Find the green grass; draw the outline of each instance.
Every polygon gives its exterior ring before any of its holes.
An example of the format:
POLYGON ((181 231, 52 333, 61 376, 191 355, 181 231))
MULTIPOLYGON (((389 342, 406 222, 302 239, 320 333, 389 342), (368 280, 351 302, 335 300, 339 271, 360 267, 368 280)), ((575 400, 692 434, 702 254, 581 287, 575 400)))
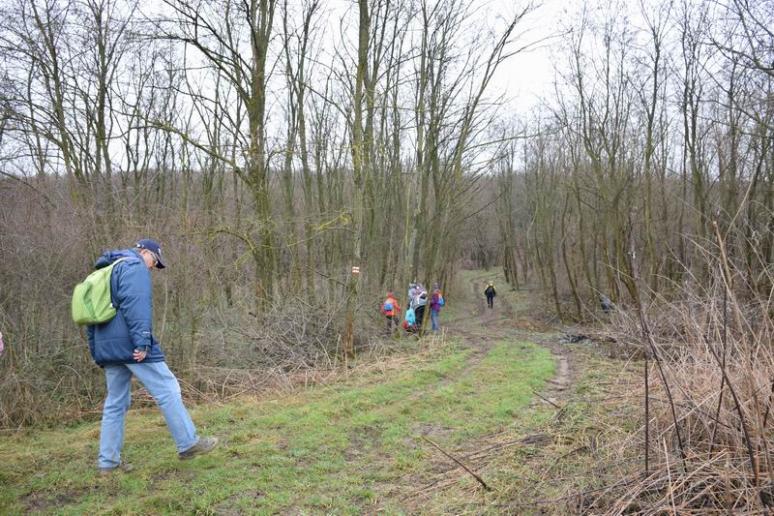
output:
POLYGON ((531 292, 510 290, 499 272, 464 271, 441 317, 455 338, 407 339, 380 363, 362 363, 345 372, 333 383, 266 399, 247 397, 231 403, 202 405, 191 410, 201 434, 219 436, 224 444, 209 456, 179 462, 161 416, 154 408, 134 410, 128 416, 124 458, 136 466, 132 473, 99 478, 95 470, 99 424, 91 423, 0 438, 0 514, 43 513, 78 514, 130 513, 271 514, 453 513, 496 514, 567 513, 576 490, 595 488, 628 473, 631 457, 606 443, 622 442, 642 419, 629 399, 619 396, 632 390, 630 367, 605 358, 581 345, 573 347, 574 383, 560 401, 562 411, 536 400, 532 390, 540 391, 555 372, 554 359, 546 348, 526 341, 549 342, 555 338, 549 327, 533 319, 535 304, 531 292), (462 458, 495 445, 490 455, 471 464, 494 490, 485 494, 473 479, 425 441, 425 436, 462 458), (476 316, 484 297, 470 287, 492 278, 499 290, 495 310, 476 316), (530 444, 527 436, 549 437, 540 444, 530 444))
MULTIPOLYGON (((550 436, 549 445, 537 447, 514 446, 505 450, 487 468, 494 473, 491 482, 500 488, 491 498, 493 513, 522 514, 568 514, 577 512, 578 493, 586 491, 599 494, 596 490, 615 483, 632 474, 640 464, 635 447, 621 445, 635 437, 642 420, 641 408, 631 393, 636 391, 638 364, 634 362, 616 361, 605 358, 586 346, 577 345, 573 353, 574 366, 580 373, 563 399, 561 410, 549 410, 552 416, 534 420, 534 424, 514 429, 514 435, 543 434, 550 436)), ((443 510, 456 502, 445 500, 443 510)), ((457 508, 463 504, 463 500, 456 503, 457 508)))
POLYGON ((546 414, 529 406, 535 390, 554 374, 554 362, 548 350, 528 342, 498 341, 486 355, 473 361, 471 350, 448 345, 437 352, 416 356, 403 368, 367 373, 363 376, 271 400, 244 399, 230 404, 200 406, 191 411, 201 433, 218 435, 224 444, 211 454, 184 463, 178 460, 160 414, 154 409, 133 410, 128 414, 124 458, 135 466, 133 473, 99 477, 94 466, 100 425, 92 424, 6 437, 0 443, 0 514, 47 512, 66 514, 101 513, 166 513, 179 512, 208 514, 297 512, 353 514, 384 509, 392 513, 407 510, 401 506, 400 486, 429 472, 440 456, 420 436, 427 435, 442 446, 450 447, 513 426, 529 426, 541 422, 546 414))

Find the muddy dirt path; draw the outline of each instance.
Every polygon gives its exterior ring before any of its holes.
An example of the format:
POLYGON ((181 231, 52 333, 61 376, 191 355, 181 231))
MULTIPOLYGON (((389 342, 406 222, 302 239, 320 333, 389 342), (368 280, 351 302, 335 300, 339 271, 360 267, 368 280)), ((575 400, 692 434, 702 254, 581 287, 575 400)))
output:
POLYGON ((532 320, 534 307, 529 304, 516 308, 510 301, 504 291, 511 287, 501 286, 501 295, 495 296, 494 308, 488 309, 484 295, 485 280, 473 279, 469 281, 469 303, 471 316, 452 320, 446 326, 446 331, 451 336, 460 336, 473 351, 468 368, 473 367, 485 357, 496 341, 509 340, 528 340, 548 348, 554 356, 557 363, 556 375, 549 383, 542 395, 547 398, 545 402, 556 403, 572 384, 574 371, 570 352, 560 341, 559 328, 545 327, 544 323, 532 320), (542 328, 542 332, 534 332, 531 328, 542 328))
MULTIPOLYGON (((540 391, 535 391, 533 405, 559 410, 567 401, 576 374, 572 352, 561 343, 561 328, 552 327, 535 317, 535 306, 527 299, 529 294, 508 292, 509 286, 502 285, 492 308, 488 308, 483 293, 486 281, 481 278, 471 278, 466 286, 468 293, 454 302, 464 303, 466 315, 447 320, 444 329, 448 336, 460 339, 465 347, 472 350, 460 375, 464 375, 476 368, 499 342, 513 342, 516 346, 519 342, 528 341, 540 345, 550 350, 556 362, 556 373, 540 391)), ((473 440, 456 449, 450 451, 474 471, 485 471, 501 452, 513 446, 542 447, 551 445, 555 438, 534 428, 516 436, 506 428, 501 431, 473 440)), ((457 489, 462 479, 468 476, 459 465, 444 457, 438 457, 433 468, 435 474, 429 477, 415 478, 414 483, 402 498, 402 506, 412 508, 421 508, 434 495, 447 489, 457 489)), ((431 428, 421 434, 433 437, 436 430, 431 428)))

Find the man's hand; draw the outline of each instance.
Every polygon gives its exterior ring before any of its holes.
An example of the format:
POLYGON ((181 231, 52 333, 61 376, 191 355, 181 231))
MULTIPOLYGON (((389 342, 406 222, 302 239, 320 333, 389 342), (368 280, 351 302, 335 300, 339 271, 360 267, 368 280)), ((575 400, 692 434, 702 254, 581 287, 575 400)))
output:
POLYGON ((146 351, 142 351, 135 349, 133 353, 133 357, 136 362, 142 362, 146 357, 147 353, 146 351))

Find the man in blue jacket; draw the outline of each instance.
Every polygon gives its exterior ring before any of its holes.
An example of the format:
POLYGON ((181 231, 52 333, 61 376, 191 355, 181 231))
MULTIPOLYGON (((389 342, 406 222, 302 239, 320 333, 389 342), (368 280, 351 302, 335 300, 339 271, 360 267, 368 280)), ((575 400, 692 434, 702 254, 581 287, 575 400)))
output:
POLYGON ((101 473, 107 474, 119 468, 128 470, 129 466, 121 463, 120 454, 124 439, 124 420, 131 401, 131 379, 134 374, 156 401, 163 414, 170 432, 175 442, 180 459, 187 459, 210 451, 218 444, 215 437, 199 438, 194 425, 183 403, 179 383, 167 366, 161 348, 152 334, 152 288, 150 272, 152 268, 165 269, 161 259, 161 247, 153 239, 138 240, 135 248, 105 252, 96 262, 97 269, 116 263, 111 274, 111 298, 117 309, 116 317, 105 323, 89 326, 87 330, 90 351, 95 362, 105 369, 107 395, 103 409, 98 466, 101 473))

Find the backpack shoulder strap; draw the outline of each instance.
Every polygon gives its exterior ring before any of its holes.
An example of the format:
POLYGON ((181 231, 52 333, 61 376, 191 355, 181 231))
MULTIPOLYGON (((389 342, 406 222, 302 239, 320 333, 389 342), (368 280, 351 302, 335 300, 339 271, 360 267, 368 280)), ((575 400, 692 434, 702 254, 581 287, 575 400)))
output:
POLYGON ((130 260, 130 257, 122 257, 110 263, 107 267, 111 268, 110 276, 108 279, 109 284, 110 282, 111 302, 116 309, 118 306, 114 304, 112 288, 112 273, 114 268, 118 263, 123 262, 130 260))
POLYGON ((107 266, 110 267, 115 267, 118 263, 122 262, 126 262, 130 261, 134 259, 133 257, 122 257, 117 259, 107 266))

